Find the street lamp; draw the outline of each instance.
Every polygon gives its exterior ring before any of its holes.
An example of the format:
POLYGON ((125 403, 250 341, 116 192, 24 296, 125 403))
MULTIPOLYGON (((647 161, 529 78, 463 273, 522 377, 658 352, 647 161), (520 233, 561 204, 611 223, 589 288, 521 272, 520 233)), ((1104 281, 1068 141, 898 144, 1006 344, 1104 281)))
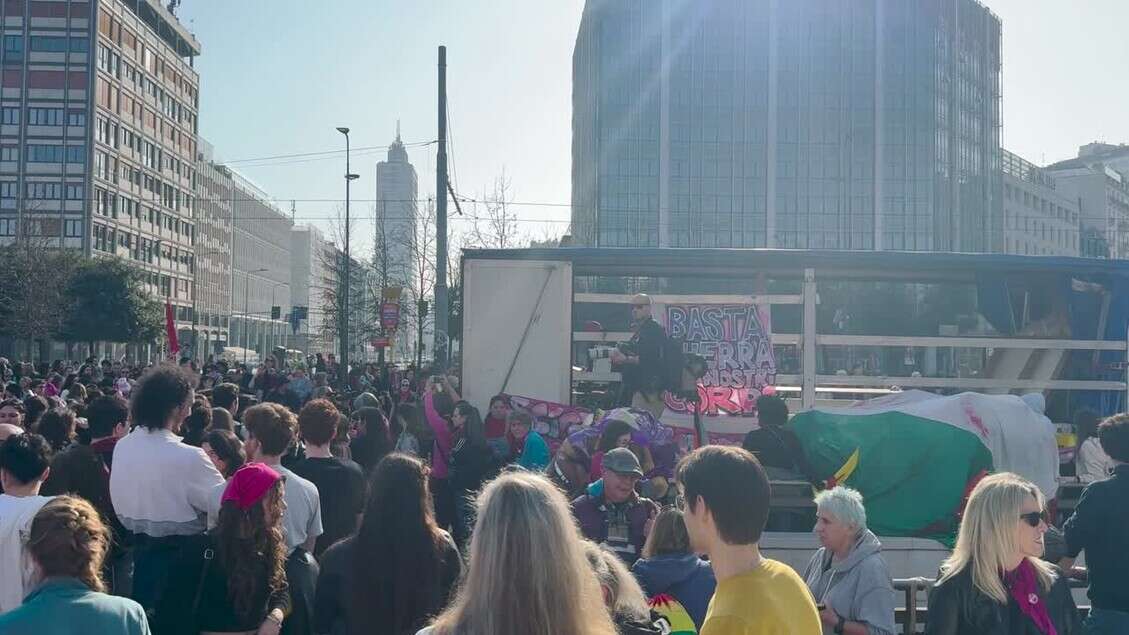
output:
POLYGON ((345 226, 344 231, 345 253, 342 299, 340 306, 340 329, 338 379, 343 390, 348 372, 349 332, 349 296, 351 289, 350 269, 351 265, 350 246, 350 182, 360 177, 350 172, 350 144, 348 127, 337 127, 336 130, 345 136, 346 146, 346 170, 345 174, 346 186, 345 226))
POLYGON ((249 328, 248 313, 248 306, 249 302, 248 298, 250 274, 270 271, 266 268, 261 268, 251 271, 247 271, 245 277, 244 315, 243 316, 244 323, 243 336, 243 343, 244 351, 243 362, 245 366, 247 362, 248 326, 249 328))

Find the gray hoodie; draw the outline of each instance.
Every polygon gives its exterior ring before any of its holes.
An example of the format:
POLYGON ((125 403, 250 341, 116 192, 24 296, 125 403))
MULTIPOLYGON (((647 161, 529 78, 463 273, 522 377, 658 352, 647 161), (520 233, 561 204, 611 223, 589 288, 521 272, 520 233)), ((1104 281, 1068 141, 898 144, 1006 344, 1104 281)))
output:
MULTIPOLYGON (((895 610, 896 598, 887 564, 881 556, 881 544, 876 536, 869 530, 864 530, 848 555, 842 562, 831 563, 832 554, 827 548, 821 548, 815 553, 804 574, 804 579, 817 604, 825 604, 849 621, 867 623, 869 635, 893 635, 895 631, 895 610)), ((833 634, 833 628, 824 624, 824 635, 833 634)))

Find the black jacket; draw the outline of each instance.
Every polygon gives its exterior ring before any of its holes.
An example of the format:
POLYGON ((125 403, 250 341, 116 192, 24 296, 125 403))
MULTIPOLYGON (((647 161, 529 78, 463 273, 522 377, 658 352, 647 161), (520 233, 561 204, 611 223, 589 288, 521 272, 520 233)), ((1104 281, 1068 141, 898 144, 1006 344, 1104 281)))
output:
POLYGON ((665 329, 654 320, 649 318, 641 323, 631 342, 635 350, 634 355, 638 357, 638 364, 625 364, 615 367, 621 372, 624 391, 628 401, 635 392, 642 391, 653 392, 662 390, 662 380, 663 374, 662 355, 666 337, 665 329))
POLYGON ((1129 586, 1126 582, 1126 575, 1129 571, 1129 492, 1129 465, 1118 465, 1109 479, 1092 483, 1084 490, 1071 517, 1064 526, 1065 539, 1067 544, 1066 556, 1075 557, 1084 550, 1089 573, 1089 596, 1093 608, 1129 612, 1129 586))
MULTIPOLYGON (((935 586, 929 596, 926 635, 1042 635, 1034 622, 1024 615, 1016 602, 1010 598, 1006 606, 1000 604, 974 587, 970 570, 966 569, 957 575, 935 586)), ((1071 594, 1067 579, 1056 570, 1056 576, 1050 591, 1040 593, 1058 635, 1077 635, 1081 633, 1081 619, 1071 594)))

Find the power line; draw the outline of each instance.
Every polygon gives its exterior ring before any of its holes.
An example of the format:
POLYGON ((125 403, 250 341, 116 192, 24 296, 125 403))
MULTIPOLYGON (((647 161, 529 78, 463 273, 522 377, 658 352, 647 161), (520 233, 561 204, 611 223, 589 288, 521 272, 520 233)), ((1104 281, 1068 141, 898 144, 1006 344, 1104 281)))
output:
MULTIPOLYGON (((216 165, 227 165, 231 164, 296 158, 329 155, 345 155, 345 150, 333 150, 279 155, 231 160, 219 163, 216 165)), ((352 149, 352 153, 377 151, 390 149, 391 145, 384 145, 382 146, 369 146, 352 149)), ((437 143, 435 140, 429 141, 408 142, 403 144, 406 147, 421 147, 437 143)))

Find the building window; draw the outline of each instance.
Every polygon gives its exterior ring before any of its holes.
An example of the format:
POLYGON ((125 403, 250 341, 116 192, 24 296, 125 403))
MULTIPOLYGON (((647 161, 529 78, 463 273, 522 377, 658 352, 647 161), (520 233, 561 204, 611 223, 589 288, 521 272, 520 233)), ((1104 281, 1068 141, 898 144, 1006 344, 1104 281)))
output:
POLYGON ((67 38, 63 37, 41 36, 31 36, 31 50, 34 52, 61 52, 65 53, 67 50, 67 38))
POLYGON ((2 123, 6 125, 19 124, 20 120, 20 109, 17 107, 2 107, 2 123))
POLYGON ((16 235, 17 220, 15 219, 0 218, 0 236, 8 237, 16 235))
POLYGON ((67 184, 65 188, 67 200, 83 200, 84 196, 84 184, 67 184))
POLYGON ((81 127, 85 126, 86 114, 86 110, 69 110, 67 116, 67 125, 73 127, 81 127))
POLYGON ((63 110, 60 108, 28 108, 28 125, 53 126, 62 125, 63 119, 63 110))
POLYGON ((27 146, 28 152, 28 162, 61 163, 63 159, 64 149, 62 145, 48 145, 30 144, 27 146))
POLYGON ((89 43, 87 39, 82 37, 70 37, 70 52, 75 53, 86 53, 89 49, 89 43))
POLYGON ((18 161, 18 146, 0 146, 0 161, 6 162, 9 161, 18 161))
POLYGON ((83 230, 83 220, 79 219, 68 219, 64 221, 64 236, 70 238, 81 237, 83 230))
POLYGON ((74 164, 84 164, 85 160, 85 147, 81 145, 71 145, 66 147, 66 162, 74 164))
POLYGON ((32 182, 26 184, 26 194, 28 199, 39 200, 56 200, 60 198, 60 185, 57 183, 32 182))
POLYGON ((4 62, 18 62, 23 60, 24 52, 24 42, 22 35, 4 35, 4 62))

